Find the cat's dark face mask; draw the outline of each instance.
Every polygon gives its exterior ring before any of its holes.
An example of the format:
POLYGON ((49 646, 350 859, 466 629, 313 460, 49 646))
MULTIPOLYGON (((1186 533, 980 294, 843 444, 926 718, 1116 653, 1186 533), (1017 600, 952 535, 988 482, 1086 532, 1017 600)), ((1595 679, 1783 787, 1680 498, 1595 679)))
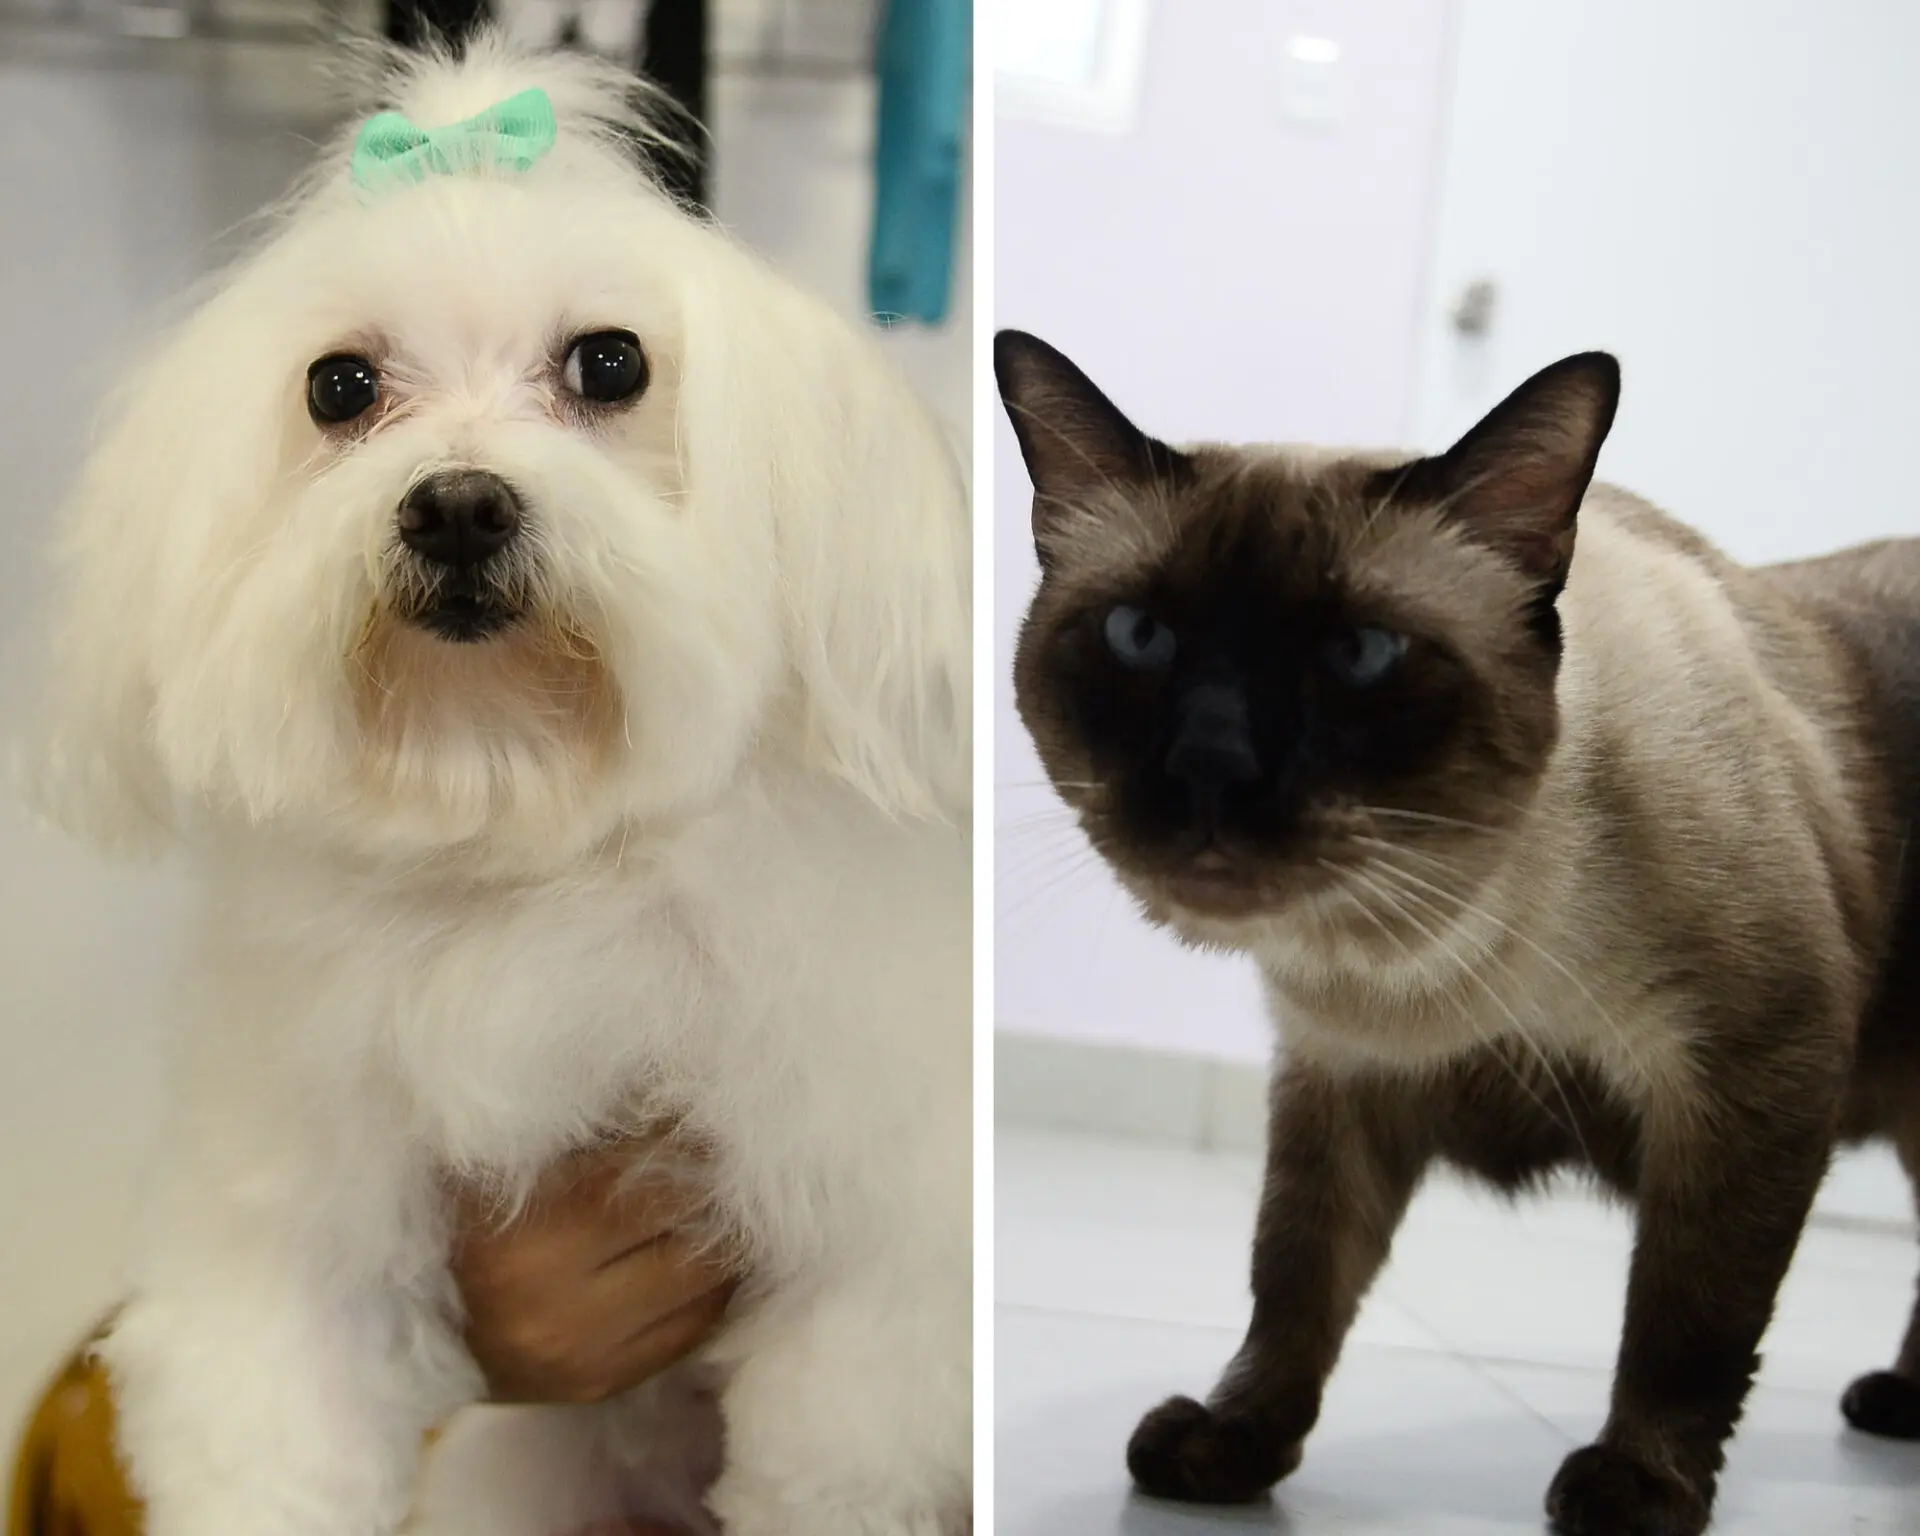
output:
POLYGON ((1148 906, 1225 918, 1270 913, 1363 867, 1385 845, 1416 856, 1481 861, 1487 838, 1523 813, 1557 736, 1558 600, 1571 556, 1575 513, 1611 412, 1618 378, 1610 359, 1572 358, 1525 385, 1446 455, 1419 461, 1222 448, 1177 451, 1140 434, 1071 363, 1035 339, 1007 332, 996 351, 1002 389, 1036 487, 1034 522, 1043 575, 1015 657, 1018 705, 1049 773, 1096 846, 1148 906))

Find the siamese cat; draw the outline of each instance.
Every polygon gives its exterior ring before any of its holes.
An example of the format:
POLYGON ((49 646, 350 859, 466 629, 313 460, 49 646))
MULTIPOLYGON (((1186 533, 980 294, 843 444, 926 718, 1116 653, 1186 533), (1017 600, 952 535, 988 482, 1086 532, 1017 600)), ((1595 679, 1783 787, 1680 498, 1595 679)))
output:
MULTIPOLYGON (((1920 802, 1920 540, 1884 543, 1805 563, 1748 570, 1632 494, 1591 480, 1619 398, 1618 364, 1600 352, 1564 358, 1525 382, 1446 452, 1433 457, 1268 447, 1172 447, 1139 431, 1068 359, 1035 337, 1009 330, 996 339, 996 375, 1035 489, 1032 520, 1042 575, 1016 649, 1017 705, 1057 791, 1147 916, 1195 946, 1244 952, 1261 967, 1281 1041, 1252 1271, 1254 1308, 1246 1340, 1205 1403, 1177 1396, 1145 1415, 1127 1448, 1131 1475, 1149 1494, 1207 1503, 1252 1500, 1297 1467, 1347 1331, 1423 1175, 1436 1160, 1517 1192, 1570 1165, 1636 1205, 1637 1234, 1609 1417, 1597 1442, 1568 1456, 1546 1495, 1553 1526, 1568 1536, 1692 1536, 1707 1527, 1726 1443, 1740 1416, 1781 1281, 1836 1142, 1885 1136, 1920 1178, 1920 860, 1905 857, 1920 802)), ((1878 1434, 1920 1439, 1920 1319, 1892 1369, 1855 1381, 1842 1405, 1851 1423, 1878 1434)))

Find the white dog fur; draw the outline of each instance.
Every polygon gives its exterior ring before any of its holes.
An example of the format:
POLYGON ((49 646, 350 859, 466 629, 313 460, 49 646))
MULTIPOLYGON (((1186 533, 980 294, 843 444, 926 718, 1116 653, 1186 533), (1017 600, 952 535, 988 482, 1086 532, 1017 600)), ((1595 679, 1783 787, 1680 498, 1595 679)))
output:
POLYGON ((620 136, 632 82, 580 61, 522 57, 484 38, 466 58, 390 66, 385 102, 428 127, 462 120, 534 84, 551 94, 560 138, 531 171, 440 175, 369 197, 350 185, 344 139, 250 257, 132 374, 71 506, 43 798, 62 821, 116 848, 185 849, 203 897, 183 995, 173 1114, 129 1303, 105 1346, 150 1536, 377 1536, 409 1520, 422 1433, 479 1393, 445 1266, 444 1179, 492 1180, 508 1209, 557 1156, 594 1138, 669 1121, 701 1149, 714 1207, 754 1277, 698 1363, 608 1407, 498 1416, 441 1455, 412 1528, 474 1536, 546 1536, 634 1501, 675 1505, 675 1395, 717 1381, 727 1453, 709 1508, 733 1536, 935 1536, 970 1522, 969 541, 964 484, 940 433, 869 341, 645 182, 620 136), (452 644, 395 615, 408 570, 394 530, 401 496, 433 468, 490 469, 521 493, 527 620, 491 641, 452 644), (617 326, 642 338, 653 382, 635 407, 584 421, 558 380, 569 337, 617 326), (374 356, 384 379, 371 431, 323 432, 304 408, 308 364, 341 349, 374 356))

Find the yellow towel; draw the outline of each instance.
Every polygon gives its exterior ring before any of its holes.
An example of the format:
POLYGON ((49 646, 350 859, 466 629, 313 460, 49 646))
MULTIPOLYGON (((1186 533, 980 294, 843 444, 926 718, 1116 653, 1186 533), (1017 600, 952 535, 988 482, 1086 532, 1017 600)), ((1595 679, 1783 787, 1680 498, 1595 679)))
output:
POLYGON ((16 1458, 6 1536, 140 1536, 143 1525, 141 1507, 130 1491, 115 1455, 114 1409, 106 1373, 91 1354, 98 1331, 66 1363, 50 1383, 29 1421, 16 1458))

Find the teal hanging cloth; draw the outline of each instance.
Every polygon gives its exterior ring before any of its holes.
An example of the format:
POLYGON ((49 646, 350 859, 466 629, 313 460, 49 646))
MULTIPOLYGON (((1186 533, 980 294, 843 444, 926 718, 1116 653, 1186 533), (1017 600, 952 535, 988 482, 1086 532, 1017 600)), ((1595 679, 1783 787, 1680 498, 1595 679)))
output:
POLYGON ((885 0, 877 51, 878 103, 875 210, 870 254, 869 295, 871 311, 882 321, 909 319, 937 325, 947 314, 951 297, 971 67, 971 0, 885 0))

